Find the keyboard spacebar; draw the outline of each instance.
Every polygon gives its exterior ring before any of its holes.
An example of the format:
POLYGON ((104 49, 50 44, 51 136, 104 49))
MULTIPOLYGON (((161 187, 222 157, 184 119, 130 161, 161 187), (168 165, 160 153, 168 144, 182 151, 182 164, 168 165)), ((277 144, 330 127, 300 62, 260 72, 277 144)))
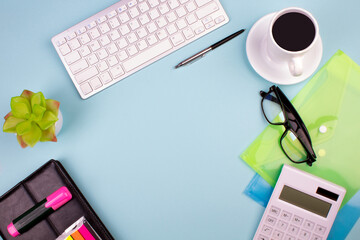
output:
POLYGON ((143 51, 139 54, 128 60, 122 63, 126 72, 130 71, 143 64, 154 58, 171 49, 173 47, 172 46, 168 39, 150 48, 143 51))

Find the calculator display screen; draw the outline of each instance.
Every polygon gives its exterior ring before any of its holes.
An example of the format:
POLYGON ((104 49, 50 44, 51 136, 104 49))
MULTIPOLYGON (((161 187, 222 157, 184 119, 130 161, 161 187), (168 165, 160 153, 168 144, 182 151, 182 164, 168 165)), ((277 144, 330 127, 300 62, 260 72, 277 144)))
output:
POLYGON ((286 185, 285 184, 280 195, 279 199, 304 209, 321 216, 326 218, 331 207, 331 204, 327 202, 292 188, 286 185))

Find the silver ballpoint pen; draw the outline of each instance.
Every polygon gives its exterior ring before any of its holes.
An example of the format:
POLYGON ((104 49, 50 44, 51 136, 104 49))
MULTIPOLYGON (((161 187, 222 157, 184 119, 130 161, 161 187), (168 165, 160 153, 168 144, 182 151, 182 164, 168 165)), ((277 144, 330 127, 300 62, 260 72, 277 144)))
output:
POLYGON ((178 67, 184 66, 197 60, 204 56, 205 56, 206 53, 213 50, 218 47, 234 38, 239 35, 245 31, 245 29, 242 29, 238 31, 223 39, 214 44, 207 48, 186 59, 175 66, 175 68, 180 68, 178 67))

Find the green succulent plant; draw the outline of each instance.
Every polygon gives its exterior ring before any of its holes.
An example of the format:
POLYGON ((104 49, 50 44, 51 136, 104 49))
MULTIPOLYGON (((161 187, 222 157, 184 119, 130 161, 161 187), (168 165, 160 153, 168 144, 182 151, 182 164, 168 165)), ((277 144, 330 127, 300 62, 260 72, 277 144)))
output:
POLYGON ((20 96, 12 97, 10 102, 11 110, 5 117, 5 121, 3 127, 3 131, 9 133, 14 133, 17 135, 17 139, 22 148, 29 146, 33 147, 37 142, 41 141, 42 142, 49 141, 58 142, 55 133, 55 124, 58 119, 59 108, 60 104, 58 101, 50 99, 45 99, 45 98, 42 92, 34 93, 28 90, 24 90, 20 96))

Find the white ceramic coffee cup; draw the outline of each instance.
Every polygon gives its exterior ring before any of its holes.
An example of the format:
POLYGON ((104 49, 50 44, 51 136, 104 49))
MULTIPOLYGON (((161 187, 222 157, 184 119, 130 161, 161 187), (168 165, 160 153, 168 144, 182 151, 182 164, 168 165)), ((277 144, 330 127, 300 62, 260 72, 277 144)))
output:
POLYGON ((273 17, 270 23, 267 33, 267 50, 269 58, 273 61, 282 63, 287 62, 291 75, 296 76, 301 76, 303 72, 303 62, 305 54, 309 51, 316 46, 315 44, 319 37, 319 29, 318 24, 316 20, 312 15, 312 14, 305 10, 301 8, 295 7, 290 7, 282 10, 276 13, 273 17), (298 51, 290 51, 283 48, 278 45, 274 39, 272 31, 274 24, 278 18, 282 16, 287 13, 299 13, 304 15, 308 17, 312 22, 315 28, 315 35, 313 40, 309 46, 302 50, 298 51))

